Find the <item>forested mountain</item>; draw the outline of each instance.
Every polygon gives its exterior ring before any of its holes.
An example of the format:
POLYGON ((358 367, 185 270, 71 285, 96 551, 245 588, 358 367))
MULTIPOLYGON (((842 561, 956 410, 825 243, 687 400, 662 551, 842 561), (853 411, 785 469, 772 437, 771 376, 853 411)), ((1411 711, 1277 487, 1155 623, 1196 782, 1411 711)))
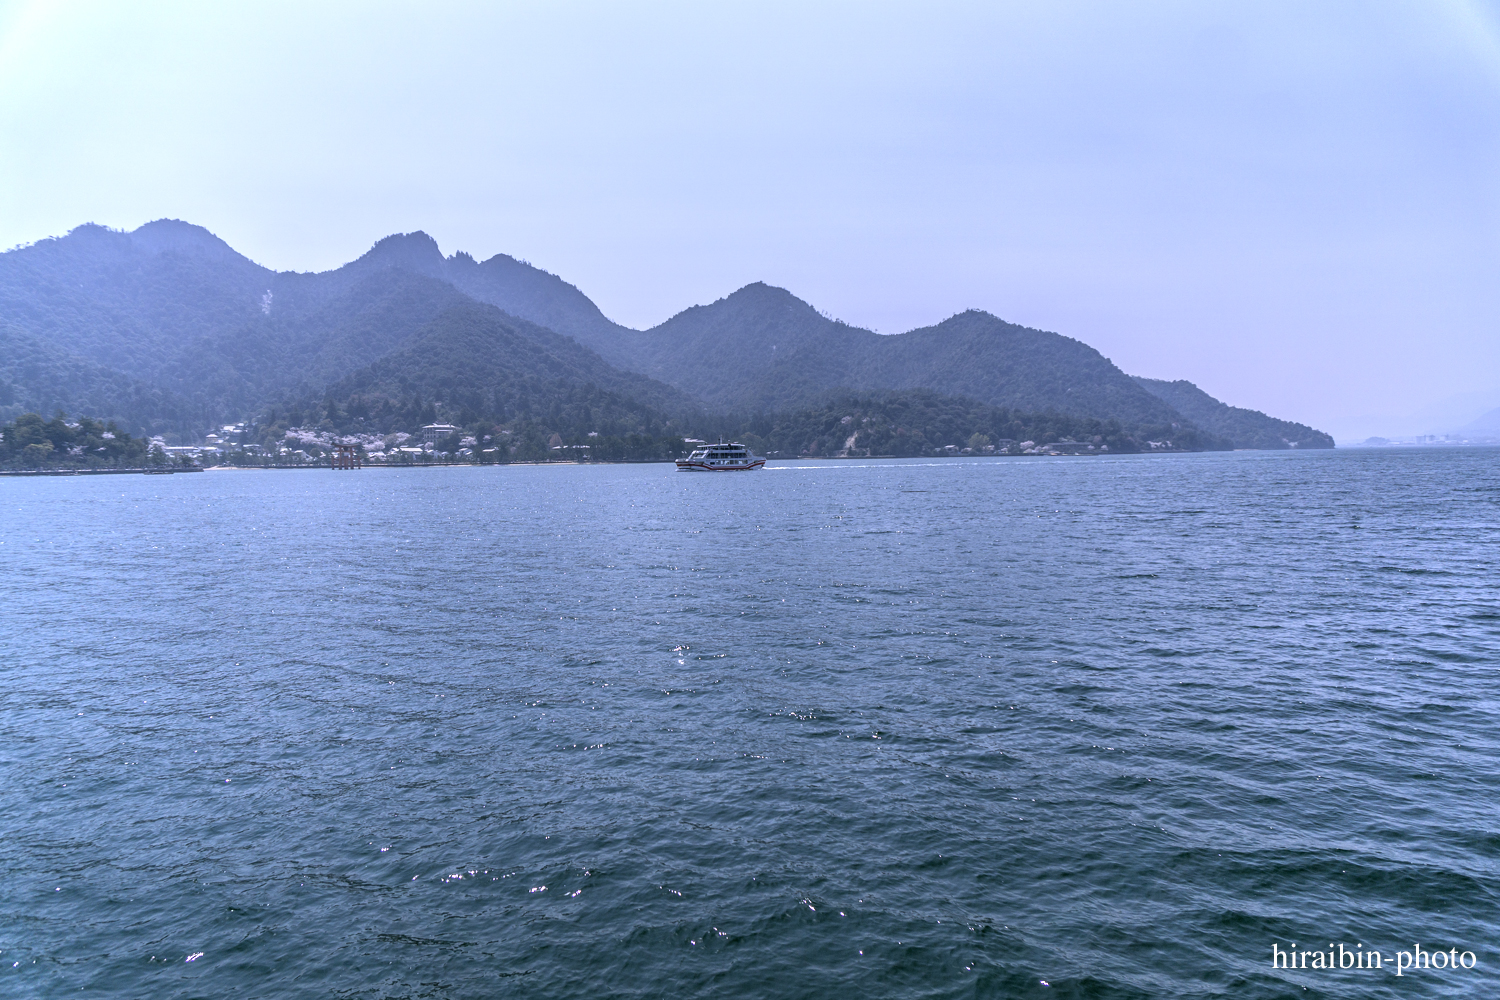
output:
POLYGON ((914 390, 839 395, 816 407, 724 421, 721 431, 771 455, 826 457, 901 457, 950 453, 1018 453, 1039 445, 1053 445, 1071 453, 1132 453, 1156 450, 1229 450, 1230 442, 1191 427, 1164 425, 1123 425, 1118 421, 1051 413, 1026 412, 918 389, 914 390))
POLYGON ((495 306, 513 316, 572 338, 613 364, 628 368, 642 342, 642 334, 608 320, 587 295, 558 277, 502 253, 480 263, 463 251, 445 259, 436 241, 423 232, 392 235, 377 242, 365 255, 328 276, 374 274, 391 268, 409 271, 446 282, 475 300, 495 306))
MULTIPOLYGON (((613 367, 575 342, 501 312, 497 308, 468 300, 443 311, 392 352, 342 378, 320 393, 323 404, 319 419, 330 419, 337 430, 356 430, 366 419, 370 431, 381 434, 409 428, 395 426, 406 407, 432 405, 438 411, 467 424, 481 418, 501 422, 519 419, 598 424, 584 429, 621 432, 663 427, 671 418, 692 418, 700 412, 697 402, 664 384, 613 367), (564 419, 561 412, 581 409, 587 412, 564 419)), ((305 410, 319 406, 318 398, 299 400, 305 410)))
POLYGON ((1181 418, 1090 347, 1070 338, 1009 324, 983 312, 969 311, 934 326, 895 336, 882 336, 826 318, 785 290, 754 283, 713 304, 689 309, 647 332, 639 369, 725 408, 775 410, 812 405, 833 390, 927 389, 1009 408, 1145 423, 1169 424, 1181 418))
POLYGON ((0 325, 0 423, 27 413, 52 415, 59 410, 74 414, 91 415, 106 421, 116 420, 155 432, 194 423, 191 405, 177 395, 24 334, 7 325, 0 325))
POLYGON ((861 387, 928 388, 1014 409, 1118 420, 1126 424, 1169 426, 1182 422, 1179 415, 1146 392, 1096 350, 1072 338, 1006 323, 987 313, 970 310, 934 326, 898 336, 879 338, 878 351, 862 375, 861 387))
MULTIPOLYGON (((967 311, 937 325, 894 336, 883 336, 827 318, 785 290, 755 282, 708 306, 695 306, 642 333, 599 324, 602 314, 573 310, 586 318, 574 327, 562 316, 553 328, 576 337, 617 362, 692 393, 718 409, 772 411, 815 404, 833 391, 923 388, 1015 409, 1169 425, 1181 417, 1089 346, 1071 338, 1010 324, 981 311, 967 311)), ((488 300, 520 316, 536 306, 549 286, 540 273, 514 285, 524 287, 525 301, 509 298, 492 288, 488 300)), ((579 292, 566 285, 556 291, 557 309, 579 292)))
POLYGON ((1270 417, 1262 412, 1226 405, 1186 380, 1171 381, 1136 377, 1137 382, 1200 428, 1230 440, 1236 449, 1269 450, 1295 448, 1334 448, 1332 436, 1305 425, 1270 417))
MULTIPOLYGON (((274 403, 321 396, 334 383, 408 343, 422 327, 449 308, 477 303, 442 276, 449 267, 465 271, 463 259, 445 260, 425 234, 389 237, 350 265, 322 274, 275 273, 247 260, 202 228, 164 219, 127 234, 87 225, 64 237, 0 255, 0 333, 9 348, 0 370, 13 402, 3 413, 60 408, 116 418, 135 428, 200 433, 219 422, 246 417, 274 403)), ((626 385, 644 401, 682 410, 696 404, 666 387, 615 369, 571 339, 517 319, 514 327, 574 370, 588 370, 596 382, 626 385)), ((448 352, 440 355, 459 374, 465 363, 448 352)), ((432 364, 426 364, 424 381, 434 381, 432 364)))
POLYGON ((90 225, 80 226, 65 237, 47 240, 0 255, 0 317, 5 324, 47 344, 149 382, 192 340, 224 332, 247 323, 260 313, 260 300, 273 273, 247 260, 202 228, 168 220, 148 224, 129 234, 90 225))
POLYGON ((652 376, 695 393, 717 407, 734 410, 774 410, 809 405, 832 390, 858 388, 852 370, 877 335, 823 317, 809 305, 782 290, 756 282, 710 305, 691 307, 644 334, 635 365, 652 376))
POLYGON ((446 258, 426 233, 394 234, 342 268, 320 273, 273 272, 245 258, 202 227, 162 219, 128 233, 87 224, 66 235, 0 254, 0 417, 62 410, 191 441, 219 423, 246 420, 274 427, 294 411, 328 428, 423 418, 550 421, 556 433, 599 421, 624 434, 707 426, 714 420, 800 428, 786 433, 801 436, 834 400, 879 399, 923 416, 912 427, 998 426, 1000 411, 1114 424, 1121 451, 1148 440, 1172 440, 1174 447, 1218 447, 1225 438, 1255 447, 1317 446, 1326 434, 1218 403, 1187 384, 1131 379, 1091 347, 1068 337, 1017 326, 975 310, 900 336, 882 336, 829 319, 785 290, 756 282, 710 305, 692 307, 648 331, 613 324, 576 286, 504 254, 479 262, 463 252, 446 258))

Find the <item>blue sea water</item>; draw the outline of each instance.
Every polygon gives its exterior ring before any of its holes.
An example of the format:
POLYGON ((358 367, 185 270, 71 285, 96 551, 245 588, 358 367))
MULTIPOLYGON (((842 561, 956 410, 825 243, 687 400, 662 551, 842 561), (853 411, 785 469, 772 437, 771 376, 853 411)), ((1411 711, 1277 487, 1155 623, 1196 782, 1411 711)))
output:
POLYGON ((744 475, 683 475, 661 465, 270 472, 0 480, 0 995, 20 997, 1404 997, 1497 995, 1500 882, 1500 450, 1458 449, 1029 459, 791 463, 744 475), (1380 951, 1382 970, 1272 969, 1273 947, 1380 951), (1397 953, 1472 951, 1476 968, 1394 972, 1397 953))

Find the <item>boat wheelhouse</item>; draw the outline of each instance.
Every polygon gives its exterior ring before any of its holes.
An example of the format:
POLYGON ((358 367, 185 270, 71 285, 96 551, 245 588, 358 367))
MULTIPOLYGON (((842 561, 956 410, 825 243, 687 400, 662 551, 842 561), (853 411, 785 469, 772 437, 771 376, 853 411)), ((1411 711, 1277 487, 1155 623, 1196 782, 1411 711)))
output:
POLYGON ((697 448, 685 459, 678 459, 676 464, 679 471, 748 471, 761 468, 765 463, 765 459, 754 455, 741 443, 721 443, 713 445, 707 445, 697 448))

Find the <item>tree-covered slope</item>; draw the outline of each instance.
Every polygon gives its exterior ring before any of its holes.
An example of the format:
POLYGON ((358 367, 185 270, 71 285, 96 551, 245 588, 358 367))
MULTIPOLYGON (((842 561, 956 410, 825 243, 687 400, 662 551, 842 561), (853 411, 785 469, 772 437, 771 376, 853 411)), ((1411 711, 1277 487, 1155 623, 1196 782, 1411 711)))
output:
POLYGON ((923 390, 1020 412, 1116 421, 1128 436, 1166 433, 1186 441, 1191 423, 1253 447, 1323 447, 1327 435, 1213 401, 1199 392, 1131 379, 1095 350, 1071 338, 1016 326, 975 310, 903 335, 882 336, 832 320, 786 291, 756 282, 712 304, 690 308, 650 330, 635 332, 612 322, 581 291, 559 278, 503 254, 480 263, 462 252, 446 258, 432 238, 419 232, 389 236, 345 266, 316 274, 276 273, 246 259, 208 231, 179 221, 159 220, 127 234, 88 224, 62 237, 0 254, 0 322, 10 357, 0 362, 0 413, 61 408, 126 421, 132 429, 205 429, 278 406, 356 393, 349 380, 363 378, 381 394, 421 392, 431 400, 485 397, 488 407, 509 393, 534 394, 537 386, 588 386, 653 412, 688 416, 703 400, 720 413, 811 411, 837 393, 923 390), (475 323, 491 331, 482 338, 468 335, 475 323))
POLYGON ((1048 412, 1119 421, 1125 424, 1169 426, 1182 420, 1176 411, 1143 389, 1098 351, 1073 338, 1007 323, 983 311, 969 310, 936 325, 881 339, 862 369, 857 384, 861 388, 925 388, 1027 412, 1048 412))
POLYGON ((925 389, 1028 412, 1052 412, 1145 425, 1181 423, 1181 417, 1091 347, 1071 338, 1006 323, 987 313, 970 310, 934 326, 886 337, 829 319, 787 291, 757 283, 714 303, 689 309, 647 332, 635 367, 724 408, 734 410, 774 410, 809 406, 837 390, 925 389))
POLYGON ((39 340, 0 324, 0 420, 10 420, 28 412, 49 415, 60 411, 73 416, 92 416, 105 421, 116 421, 125 427, 157 433, 197 429, 204 419, 187 401, 172 393, 39 340))
MULTIPOLYGON (((62 408, 121 420, 134 429, 201 431, 224 421, 240 419, 276 402, 321 395, 330 384, 396 350, 443 311, 474 300, 445 277, 449 269, 466 270, 462 259, 444 260, 431 238, 419 233, 388 237, 350 265, 319 274, 273 273, 248 261, 204 229, 164 220, 124 233, 92 226, 0 256, 0 297, 9 361, 0 360, 1 395, 10 395, 5 413, 62 408)), ((640 376, 613 369, 574 340, 521 320, 513 328, 573 367, 589 371, 594 382, 641 394, 643 402, 676 407, 693 405, 669 389, 640 376)), ((437 379, 429 362, 422 370, 437 379)))
POLYGON ((146 440, 133 437, 111 422, 106 423, 85 417, 76 421, 55 417, 49 421, 33 411, 17 416, 14 422, 0 426, 0 468, 10 469, 89 468, 119 468, 166 464, 166 455, 160 450, 151 450, 146 440))
POLYGON ((1066 440, 1078 445, 1069 452, 1103 454, 1154 451, 1228 450, 1229 442, 1189 427, 1123 425, 1118 421, 1063 414, 1027 412, 919 389, 905 391, 843 394, 815 407, 730 421, 723 430, 774 456, 852 457, 900 457, 942 454, 965 450, 978 453, 1022 450, 1022 446, 1047 445, 1066 440))
POLYGON ((692 307, 647 332, 632 367, 691 393, 720 408, 731 410, 774 410, 807 405, 835 389, 852 387, 852 377, 859 360, 872 349, 878 335, 824 318, 814 308, 784 290, 756 282, 710 305, 692 307))
POLYGON ((466 253, 458 253, 447 260, 444 276, 462 291, 479 301, 495 305, 511 315, 573 338, 614 365, 631 368, 642 343, 642 334, 609 320, 587 296, 561 278, 505 255, 498 255, 478 263, 466 253))
POLYGON ((189 339, 239 325, 258 313, 269 272, 242 257, 201 228, 166 220, 147 225, 130 234, 90 225, 78 227, 65 237, 47 240, 0 255, 0 316, 11 326, 44 343, 149 382, 189 339))
POLYGON ((444 282, 396 269, 373 272, 350 286, 302 312, 272 313, 255 317, 239 327, 188 341, 156 374, 156 381, 191 399, 214 404, 224 416, 245 415, 272 400, 311 393, 397 348, 443 310, 470 300, 444 282))
POLYGON ((409 430, 413 406, 427 414, 427 419, 469 422, 478 417, 504 422, 521 419, 550 422, 562 427, 580 423, 598 424, 588 429, 613 433, 624 427, 657 428, 672 417, 696 413, 696 402, 675 390, 635 373, 620 371, 569 339, 509 316, 494 307, 468 301, 450 307, 426 324, 404 345, 330 385, 318 399, 303 400, 306 409, 321 405, 336 428, 352 427, 347 418, 366 419, 376 431, 409 430))
POLYGON ((1236 449, 1270 450, 1296 448, 1334 448, 1334 441, 1330 435, 1302 424, 1278 419, 1257 411, 1227 405, 1206 393, 1191 382, 1185 380, 1171 381, 1135 377, 1136 382, 1169 405, 1199 427, 1230 440, 1236 449))
POLYGON ((571 338, 618 366, 631 367, 641 342, 641 333, 610 321, 584 293, 559 277, 502 253, 480 262, 464 251, 445 258, 435 239, 421 231, 384 237, 359 259, 322 277, 345 280, 393 267, 445 281, 477 301, 496 306, 509 315, 571 338))

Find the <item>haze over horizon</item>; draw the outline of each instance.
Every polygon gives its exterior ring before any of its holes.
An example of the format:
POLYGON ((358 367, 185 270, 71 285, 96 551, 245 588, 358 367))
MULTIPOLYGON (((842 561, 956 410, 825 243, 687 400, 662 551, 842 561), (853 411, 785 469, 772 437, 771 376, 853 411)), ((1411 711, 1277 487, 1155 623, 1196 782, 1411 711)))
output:
POLYGON ((776 285, 853 324, 893 334, 972 308, 1088 342, 1132 374, 1193 381, 1218 398, 1352 436, 1399 432, 1395 418, 1458 397, 1500 406, 1499 162, 1500 58, 1494 3, 1262 5, 1239 12, 1168 3, 1139 8, 942 5, 907 11, 850 6, 484 5, 199 9, 194 6, 0 2, 0 245, 33 242, 90 221, 126 230, 163 216, 204 226, 254 261, 282 270, 326 270, 356 257, 385 234, 425 230, 444 250, 524 258, 576 285, 616 321, 641 329, 756 280, 776 285))

